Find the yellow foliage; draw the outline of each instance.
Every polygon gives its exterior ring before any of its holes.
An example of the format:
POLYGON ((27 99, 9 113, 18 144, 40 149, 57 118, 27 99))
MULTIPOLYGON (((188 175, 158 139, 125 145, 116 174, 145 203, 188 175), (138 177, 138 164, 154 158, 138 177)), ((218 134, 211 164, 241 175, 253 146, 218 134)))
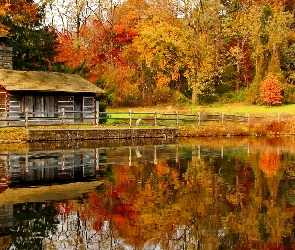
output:
POLYGON ((157 177, 160 178, 164 177, 162 176, 169 173, 170 173, 170 169, 167 163, 165 164, 160 164, 156 165, 155 170, 156 174, 157 172, 157 177))
POLYGON ((169 82, 170 82, 170 78, 162 73, 163 72, 158 72, 155 77, 156 82, 157 86, 157 88, 161 89, 168 86, 169 82))

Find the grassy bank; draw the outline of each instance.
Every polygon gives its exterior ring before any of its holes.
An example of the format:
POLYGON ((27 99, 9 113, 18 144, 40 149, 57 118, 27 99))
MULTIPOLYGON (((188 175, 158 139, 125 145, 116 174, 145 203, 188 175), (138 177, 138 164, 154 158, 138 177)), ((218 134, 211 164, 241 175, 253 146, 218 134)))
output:
MULTIPOLYGON (((267 119, 262 122, 256 123, 242 123, 226 122, 222 124, 219 122, 208 122, 201 125, 180 126, 179 128, 181 137, 205 137, 238 136, 259 136, 282 135, 295 135, 295 118, 278 121, 274 119, 267 119)), ((27 141, 28 139, 27 131, 23 128, 0 128, 0 142, 16 142, 27 141)), ((32 127, 35 129, 79 129, 85 128, 89 129, 106 128, 110 128, 114 129, 114 127, 104 125, 90 126, 92 125, 80 127, 80 126, 71 125, 66 127, 57 127, 59 126, 51 127, 32 127)))
MULTIPOLYGON (((183 137, 203 137, 226 136, 262 136, 278 134, 283 135, 287 135, 295 134, 295 117, 278 120, 275 116, 274 117, 266 119, 262 122, 238 123, 226 122, 222 124, 219 122, 208 122, 198 126, 199 125, 181 126, 180 129, 180 135, 183 137)), ((229 104, 231 105, 215 106, 192 106, 188 107, 160 106, 144 108, 133 108, 133 112, 155 112, 153 111, 165 112, 178 111, 190 113, 195 113, 199 112, 208 113, 216 113, 239 114, 262 115, 291 114, 295 115, 295 104, 289 105, 272 107, 266 106, 248 106, 240 104, 229 104)), ((0 128, 0 142, 13 142, 28 141, 28 135, 26 129, 21 127, 17 127, 15 128, 0 128)), ((38 129, 58 129, 67 128, 71 129, 92 128, 108 128, 108 125, 100 125, 96 126, 92 125, 69 125, 67 126, 37 126, 31 128, 38 129)), ((108 109, 108 112, 121 111, 125 111, 129 108, 123 109, 108 109)))
POLYGON ((180 127, 180 137, 205 137, 238 136, 261 136, 284 135, 295 135, 295 119, 283 120, 279 122, 278 121, 269 119, 259 123, 235 123, 229 122, 222 124, 217 122, 213 123, 208 123, 204 125, 198 126, 186 126, 180 127))

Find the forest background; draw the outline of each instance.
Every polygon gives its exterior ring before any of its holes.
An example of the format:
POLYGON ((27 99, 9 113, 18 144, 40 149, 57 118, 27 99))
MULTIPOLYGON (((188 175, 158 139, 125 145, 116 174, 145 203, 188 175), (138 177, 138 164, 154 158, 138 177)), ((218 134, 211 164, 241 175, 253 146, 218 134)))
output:
POLYGON ((8 37, 7 43, 14 48, 13 64, 14 70, 28 70, 53 71, 78 74, 89 80, 106 91, 104 98, 105 105, 119 107, 152 106, 158 104, 200 104, 241 102, 259 105, 263 104, 272 105, 295 103, 295 0, 128 0, 124 1, 106 0, 11 0, 0 4, 0 36, 8 37))

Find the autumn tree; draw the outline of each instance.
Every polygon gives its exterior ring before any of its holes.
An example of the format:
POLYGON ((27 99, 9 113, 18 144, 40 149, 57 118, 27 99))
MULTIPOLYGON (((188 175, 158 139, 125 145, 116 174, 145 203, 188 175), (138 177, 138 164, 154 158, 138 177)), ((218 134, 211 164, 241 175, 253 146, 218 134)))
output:
POLYGON ((179 85, 184 86, 184 93, 189 93, 193 103, 196 103, 196 98, 204 93, 211 93, 214 91, 212 87, 218 80, 220 41, 221 27, 219 19, 220 19, 221 6, 219 1, 162 1, 155 0, 147 2, 151 4, 150 13, 146 16, 149 18, 143 18, 138 39, 148 47, 152 48, 152 44, 156 45, 154 49, 150 51, 144 50, 144 46, 140 46, 139 53, 143 57, 145 62, 153 58, 155 64, 144 64, 149 68, 153 68, 152 73, 152 78, 156 78, 157 86, 168 86, 172 89, 179 90, 179 85), (164 65, 155 68, 155 65, 160 65, 167 55, 167 59, 164 65), (175 85, 175 76, 178 77, 178 85, 175 85), (143 32, 144 28, 150 31, 143 32), (158 52, 156 48, 162 47, 158 52), (160 51, 164 49, 164 53, 160 51), (180 20, 179 16, 183 17, 180 20))
POLYGON ((80 34, 81 29, 90 22, 94 14, 97 10, 99 6, 99 2, 92 0, 77 0, 73 1, 61 0, 38 0, 46 6, 47 17, 47 22, 50 26, 54 26, 56 28, 60 30, 64 30, 70 32, 78 38, 80 34))
POLYGON ((265 80, 261 82, 260 87, 260 94, 262 101, 270 105, 278 105, 282 103, 282 97, 281 90, 282 90, 279 84, 279 82, 277 78, 271 73, 270 73, 265 80))
POLYGON ((212 49, 208 42, 212 40, 208 39, 209 23, 212 24, 215 20, 215 24, 219 24, 215 18, 218 18, 218 12, 215 16, 215 7, 219 4, 218 0, 216 4, 212 1, 199 1, 191 0, 189 1, 172 1, 175 7, 178 11, 178 15, 183 16, 183 29, 187 30, 191 33, 191 37, 189 39, 192 43, 190 47, 191 59, 189 68, 189 72, 186 77, 189 85, 192 92, 191 97, 193 103, 195 104, 197 95, 201 93, 202 71, 208 78, 208 74, 211 70, 209 68, 213 66, 211 60, 202 53, 206 52, 210 52, 206 55, 213 55, 215 54, 212 49), (204 58, 209 59, 205 62, 204 58), (210 8, 211 12, 208 11, 210 8), (203 47, 205 44, 206 48, 203 47))
POLYGON ((160 90, 166 87, 174 87, 179 90, 182 84, 181 79, 181 73, 184 73, 188 69, 187 54, 186 54, 190 49, 189 37, 173 17, 170 17, 162 13, 155 12, 155 10, 151 10, 148 15, 146 20, 139 26, 139 36, 134 40, 134 44, 139 54, 139 65, 143 65, 141 70, 148 70, 150 75, 152 76, 153 82, 150 83, 152 88, 155 83, 155 87, 160 90))
POLYGON ((7 22, 7 24, 10 28, 10 38, 8 42, 13 48, 13 68, 17 70, 40 70, 44 71, 51 70, 54 62, 54 57, 56 53, 57 40, 56 42, 57 35, 56 30, 51 27, 44 25, 44 20, 45 10, 41 4, 37 9, 38 12, 37 17, 38 18, 30 21, 23 22, 21 26, 16 25, 13 21, 7 22))
POLYGON ((20 26, 25 22, 27 22, 38 19, 37 5, 31 0, 17 0, 13 1, 1 1, 0 6, 0 35, 3 36, 8 35, 10 32, 10 28, 7 24, 7 22, 12 21, 15 25, 20 26))
POLYGON ((42 4, 37 5, 31 0, 20 0, 16 1, 9 1, 5 3, 0 3, 0 21, 1 25, 0 30, 1 35, 7 35, 9 38, 7 42, 8 45, 13 47, 13 68, 19 70, 49 70, 51 66, 55 54, 56 36, 55 30, 45 25, 44 22, 45 10, 42 4))
POLYGON ((151 105, 163 102, 171 101, 174 94, 177 100, 190 98, 192 103, 214 101, 228 93, 234 95, 241 90, 247 90, 249 102, 257 103, 261 101, 259 89, 260 83, 270 71, 280 76, 280 80, 287 76, 289 82, 294 82, 293 65, 295 36, 294 27, 293 7, 294 0, 278 1, 271 0, 267 1, 213 0, 191 0, 187 1, 177 0, 139 0, 117 1, 112 0, 102 1, 88 0, 84 1, 78 0, 72 1, 41 0, 48 3, 47 8, 54 13, 61 13, 47 20, 56 26, 61 25, 62 29, 59 35, 59 55, 55 57, 57 63, 72 69, 79 69, 87 75, 91 81, 103 84, 106 89, 113 89, 116 101, 115 105, 136 105, 147 104, 151 105))
POLYGON ((136 53, 132 48, 133 39, 137 36, 136 26, 141 14, 145 7, 145 2, 137 0, 135 1, 131 0, 119 6, 117 2, 112 8, 104 2, 105 6, 112 16, 105 16, 102 9, 100 14, 98 10, 92 17, 90 21, 80 29, 79 40, 76 35, 68 31, 61 31, 58 38, 59 42, 58 49, 59 53, 55 58, 55 62, 65 66, 66 70, 73 69, 77 69, 92 81, 102 87, 107 91, 111 91, 115 93, 115 105, 122 105, 122 103, 134 105, 134 95, 138 92, 137 83, 133 73, 136 69, 135 63, 136 59, 136 53), (129 49, 124 49, 130 45, 129 49))

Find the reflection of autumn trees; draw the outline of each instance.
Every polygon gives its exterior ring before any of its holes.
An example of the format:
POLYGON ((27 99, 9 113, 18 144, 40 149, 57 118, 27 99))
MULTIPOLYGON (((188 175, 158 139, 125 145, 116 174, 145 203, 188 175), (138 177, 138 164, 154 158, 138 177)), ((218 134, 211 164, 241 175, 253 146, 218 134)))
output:
POLYGON ((281 179, 284 178, 280 169, 280 164, 281 156, 276 153, 264 151, 260 153, 254 153, 249 157, 252 169, 253 169, 255 179, 252 180, 249 202, 242 206, 240 212, 234 215, 230 214, 226 216, 226 224, 230 226, 231 230, 234 229, 235 233, 239 235, 239 237, 244 236, 246 241, 250 241, 249 247, 259 244, 261 244, 268 249, 278 249, 276 248, 270 248, 274 246, 281 247, 280 249, 284 249, 282 241, 288 235, 292 235, 292 227, 290 223, 294 215, 294 211, 287 210, 286 199, 277 196, 281 179))
POLYGON ((188 146, 180 148, 178 158, 171 160, 161 156, 155 161, 151 159, 144 159, 145 154, 141 151, 141 161, 112 166, 107 174, 108 178, 104 186, 100 187, 81 198, 81 203, 71 207, 88 230, 94 235, 92 239, 100 240, 100 248, 104 244, 117 246, 124 243, 138 249, 152 249, 157 246, 162 249, 289 249, 293 244, 293 226, 295 214, 295 172, 294 166, 290 163, 294 162, 294 156, 286 151, 277 150, 281 145, 273 140, 271 144, 260 143, 264 151, 249 150, 244 147, 232 149, 225 148, 222 154, 210 154, 215 147, 221 149, 222 147, 211 142, 209 146, 203 145, 205 154, 199 154, 200 148, 196 146, 188 146))
POLYGON ((29 249, 36 250, 43 249, 43 237, 47 236, 49 232, 54 232, 56 228, 55 229, 54 219, 56 215, 56 211, 50 203, 38 203, 33 202, 31 203, 15 204, 13 207, 13 214, 14 220, 13 227, 11 231, 11 237, 13 245, 6 249, 29 249))
POLYGON ((275 175, 278 169, 280 161, 280 155, 277 154, 279 153, 270 153, 262 152, 260 153, 260 157, 259 166, 261 170, 265 173, 267 177, 271 177, 275 175))

